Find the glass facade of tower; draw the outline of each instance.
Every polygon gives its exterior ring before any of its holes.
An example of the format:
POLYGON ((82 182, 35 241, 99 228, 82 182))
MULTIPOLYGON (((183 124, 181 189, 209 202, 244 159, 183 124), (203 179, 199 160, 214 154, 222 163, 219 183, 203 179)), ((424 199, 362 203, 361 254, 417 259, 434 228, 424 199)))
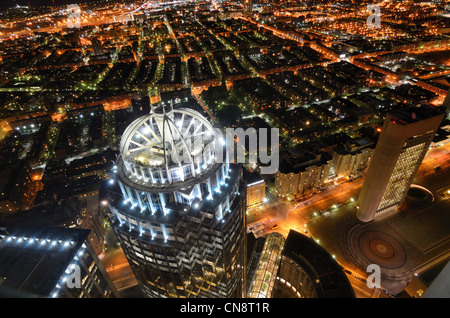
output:
POLYGON ((400 209, 403 201, 424 158, 444 115, 441 110, 425 106, 400 109, 386 115, 382 131, 372 156, 366 176, 358 198, 357 217, 364 222, 372 221, 376 217, 383 217, 400 209))
POLYGON ((114 177, 111 181, 109 196, 110 216, 118 239, 143 292, 150 297, 241 297, 244 293, 245 253, 245 188, 241 185, 241 167, 217 160, 214 145, 214 132, 208 122, 195 111, 185 109, 151 114, 136 120, 123 134, 121 146, 121 154, 114 168, 114 177), (183 163, 175 163, 177 154, 172 151, 183 147, 188 155, 183 163), (198 152, 202 153, 201 160, 190 160, 198 152), (198 141, 199 135, 207 138, 198 141))
POLYGON ((273 289, 276 279, 281 260, 281 254, 285 241, 284 237, 278 233, 272 233, 267 236, 258 264, 258 266, 252 278, 252 283, 248 292, 248 298, 271 298, 273 289))
POLYGON ((429 144, 434 135, 434 131, 425 134, 412 137, 407 139, 394 168, 392 174, 378 208, 376 213, 381 213, 393 207, 396 207, 401 204, 407 193, 414 177, 428 149, 429 144))

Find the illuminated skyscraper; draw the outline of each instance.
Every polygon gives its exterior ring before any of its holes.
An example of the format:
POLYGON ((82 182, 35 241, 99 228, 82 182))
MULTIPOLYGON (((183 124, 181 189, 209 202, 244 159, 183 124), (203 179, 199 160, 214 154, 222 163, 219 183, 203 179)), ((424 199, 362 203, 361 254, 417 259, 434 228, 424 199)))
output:
POLYGON ((388 114, 383 125, 383 129, 373 154, 359 198, 359 209, 357 215, 360 220, 366 222, 373 220, 375 216, 394 211, 401 205, 436 132, 443 118, 444 114, 427 107, 403 109, 388 114))
POLYGON ((151 113, 136 120, 126 129, 122 137, 119 157, 114 168, 115 175, 111 182, 109 196, 111 220, 118 239, 143 292, 150 297, 240 297, 244 295, 245 267, 245 188, 241 185, 241 167, 229 164, 228 160, 220 160, 217 152, 219 139, 210 123, 199 113, 190 109, 167 109, 160 107, 153 109, 151 113))

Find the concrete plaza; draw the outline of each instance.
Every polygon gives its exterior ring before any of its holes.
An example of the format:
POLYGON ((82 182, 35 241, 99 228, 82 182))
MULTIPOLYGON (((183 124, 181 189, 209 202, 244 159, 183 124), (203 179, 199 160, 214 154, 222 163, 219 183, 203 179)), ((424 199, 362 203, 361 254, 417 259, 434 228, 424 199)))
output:
POLYGON ((356 205, 344 206, 329 215, 316 218, 308 222, 308 228, 311 236, 330 252, 343 267, 357 276, 364 278, 370 275, 366 271, 368 264, 376 264, 380 266, 382 288, 394 294, 401 292, 406 286, 415 274, 420 274, 437 264, 450 258, 450 200, 448 195, 443 195, 450 186, 450 168, 436 173, 427 174, 421 173, 415 181, 430 191, 431 195, 426 191, 424 197, 419 199, 408 195, 401 210, 367 223, 362 222, 356 218, 356 205))

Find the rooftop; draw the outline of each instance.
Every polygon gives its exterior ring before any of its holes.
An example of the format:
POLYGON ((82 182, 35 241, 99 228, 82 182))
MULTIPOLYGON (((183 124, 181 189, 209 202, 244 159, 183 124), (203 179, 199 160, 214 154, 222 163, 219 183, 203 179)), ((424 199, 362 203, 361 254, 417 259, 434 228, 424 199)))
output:
POLYGON ((402 108, 394 111, 390 113, 391 117, 391 121, 395 124, 395 123, 399 124, 406 125, 413 123, 433 117, 437 116, 442 114, 440 110, 438 109, 426 106, 421 106, 423 107, 418 107, 402 108))
POLYGON ((77 229, 51 228, 21 226, 15 227, 2 228, 0 232, 0 275, 3 279, 0 288, 0 294, 23 297, 50 296, 51 292, 56 285, 87 238, 89 230, 77 229))
POLYGON ((310 238, 290 229, 282 254, 294 260, 308 272, 312 278, 318 281, 318 295, 322 298, 351 298, 355 297, 354 292, 346 276, 341 267, 326 250, 310 238))

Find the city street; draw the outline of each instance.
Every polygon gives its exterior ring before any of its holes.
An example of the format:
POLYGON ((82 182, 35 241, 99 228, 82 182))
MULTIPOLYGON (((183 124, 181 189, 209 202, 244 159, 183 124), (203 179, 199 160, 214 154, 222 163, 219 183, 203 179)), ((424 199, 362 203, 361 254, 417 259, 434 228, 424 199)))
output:
POLYGON ((305 233, 304 230, 307 230, 306 223, 312 220, 319 222, 321 211, 329 211, 329 216, 337 210, 332 208, 333 205, 338 204, 344 205, 353 203, 349 202, 350 199, 356 199, 363 182, 364 178, 359 178, 354 180, 337 185, 332 185, 326 190, 312 195, 305 199, 300 201, 286 202, 279 203, 269 208, 247 214, 247 225, 249 226, 266 221, 267 227, 271 229, 271 226, 277 224, 276 231, 286 236, 290 229, 297 228, 298 231, 305 233))
POLYGON ((416 181, 422 180, 425 177, 438 173, 447 169, 450 167, 449 154, 450 156, 450 143, 447 143, 439 147, 432 147, 427 153, 424 159, 416 176, 416 181), (437 170, 434 169, 437 168, 437 170))
POLYGON ((137 281, 122 250, 120 248, 106 254, 101 254, 100 259, 109 275, 119 292, 120 292, 129 288, 137 285, 137 281))

